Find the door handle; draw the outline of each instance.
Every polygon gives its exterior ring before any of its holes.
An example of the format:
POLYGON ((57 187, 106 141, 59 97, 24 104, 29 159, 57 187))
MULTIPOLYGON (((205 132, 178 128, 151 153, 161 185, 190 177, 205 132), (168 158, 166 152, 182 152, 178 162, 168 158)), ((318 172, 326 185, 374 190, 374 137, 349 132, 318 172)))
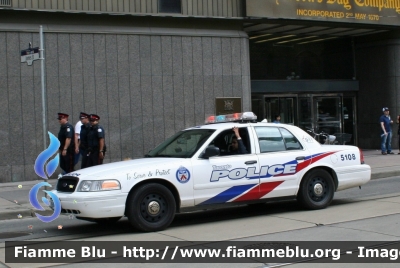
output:
POLYGON ((300 157, 296 157, 296 160, 305 160, 305 157, 303 156, 298 156, 300 157))
POLYGON ((246 161, 245 164, 248 165, 255 164, 258 162, 255 160, 249 160, 251 161, 246 161))

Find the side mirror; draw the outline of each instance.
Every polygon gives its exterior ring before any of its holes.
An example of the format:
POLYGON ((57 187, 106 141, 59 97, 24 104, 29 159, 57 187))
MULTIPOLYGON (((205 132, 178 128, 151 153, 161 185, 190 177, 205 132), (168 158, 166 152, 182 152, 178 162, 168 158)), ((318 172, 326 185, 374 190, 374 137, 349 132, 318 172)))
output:
POLYGON ((204 154, 203 153, 203 158, 209 159, 207 158, 211 157, 220 155, 220 149, 218 147, 214 146, 210 146, 208 147, 207 147, 204 154))

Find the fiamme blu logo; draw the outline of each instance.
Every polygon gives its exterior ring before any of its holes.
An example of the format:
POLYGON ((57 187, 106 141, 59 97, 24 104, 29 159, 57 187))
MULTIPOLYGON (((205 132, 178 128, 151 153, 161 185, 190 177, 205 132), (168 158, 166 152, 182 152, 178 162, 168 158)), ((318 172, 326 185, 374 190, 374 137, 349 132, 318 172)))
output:
MULTIPOLYGON (((59 159, 58 150, 60 143, 58 139, 50 132, 48 132, 50 140, 50 144, 48 148, 41 153, 40 153, 35 162, 34 169, 36 174, 46 180, 54 173, 57 168, 59 164, 59 159), (54 158, 50 160, 50 158, 56 153, 57 153, 54 158)), ((44 216, 37 213, 34 214, 42 221, 45 222, 50 222, 56 219, 60 215, 61 211, 61 205, 60 201, 56 195, 50 191, 43 190, 52 199, 54 211, 52 215, 48 216, 44 216)), ((37 195, 40 188, 46 186, 53 187, 47 182, 42 182, 33 186, 29 193, 29 199, 32 206, 38 210, 44 211, 45 209, 41 205, 38 200, 37 195)), ((51 205, 49 201, 46 197, 42 197, 42 201, 45 205, 49 206, 51 205)))

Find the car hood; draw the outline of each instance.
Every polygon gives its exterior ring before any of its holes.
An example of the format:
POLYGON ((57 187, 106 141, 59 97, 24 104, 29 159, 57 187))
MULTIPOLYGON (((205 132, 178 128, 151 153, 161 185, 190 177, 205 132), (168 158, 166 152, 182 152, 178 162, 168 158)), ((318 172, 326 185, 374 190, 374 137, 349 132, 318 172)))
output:
POLYGON ((157 168, 160 169, 168 167, 172 167, 180 164, 184 160, 181 158, 142 158, 138 159, 116 162, 110 163, 87 168, 75 171, 64 175, 65 176, 71 176, 78 177, 81 179, 89 178, 94 179, 102 177, 102 179, 115 177, 116 175, 124 173, 128 173, 143 170, 153 170, 157 168))

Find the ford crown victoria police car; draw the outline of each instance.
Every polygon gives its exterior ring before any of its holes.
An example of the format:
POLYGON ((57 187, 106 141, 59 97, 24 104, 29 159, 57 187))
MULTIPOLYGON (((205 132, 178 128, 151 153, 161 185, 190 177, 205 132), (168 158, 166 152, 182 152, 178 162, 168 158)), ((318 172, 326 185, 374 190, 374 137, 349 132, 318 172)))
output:
POLYGON ((321 145, 308 134, 299 128, 291 125, 254 122, 254 113, 244 113, 231 115, 210 117, 205 125, 189 128, 179 132, 169 138, 147 154, 144 158, 101 165, 80 170, 65 175, 59 179, 55 193, 60 199, 63 213, 74 214, 77 218, 99 222, 108 221, 115 221, 126 215, 133 226, 144 231, 156 231, 164 229, 170 225, 176 212, 214 206, 212 205, 264 202, 268 199, 287 197, 296 198, 307 209, 323 209, 331 203, 335 192, 367 183, 371 176, 370 166, 365 164, 361 150, 354 146, 338 145, 321 145), (238 126, 240 135, 248 153, 239 155, 231 152, 230 143, 235 133, 231 129, 238 126))

